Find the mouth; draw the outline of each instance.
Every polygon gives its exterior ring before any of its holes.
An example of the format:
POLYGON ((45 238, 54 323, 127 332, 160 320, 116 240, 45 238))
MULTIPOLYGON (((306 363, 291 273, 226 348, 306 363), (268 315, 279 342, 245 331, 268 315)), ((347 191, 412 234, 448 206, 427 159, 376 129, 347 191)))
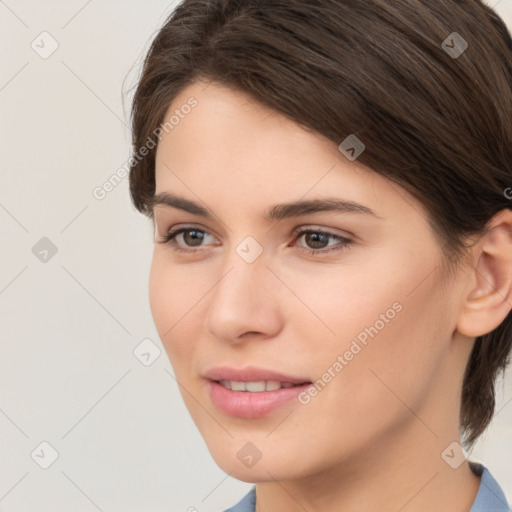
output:
POLYGON ((296 377, 269 370, 251 367, 240 370, 224 367, 211 370, 204 375, 208 380, 208 386, 210 398, 214 406, 223 413, 229 416, 246 419, 252 419, 261 418, 268 415, 274 411, 288 405, 302 392, 312 385, 311 381, 304 378, 296 377))
POLYGON ((276 391, 283 388, 287 389, 302 385, 289 382, 273 381, 254 381, 250 382, 238 381, 221 380, 216 382, 227 389, 234 391, 250 392, 257 393, 267 391, 276 391))

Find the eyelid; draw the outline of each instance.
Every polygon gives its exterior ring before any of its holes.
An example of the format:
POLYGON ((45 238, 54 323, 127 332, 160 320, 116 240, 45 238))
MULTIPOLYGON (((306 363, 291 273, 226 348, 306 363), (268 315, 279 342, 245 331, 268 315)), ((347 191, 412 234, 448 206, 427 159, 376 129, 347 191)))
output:
MULTIPOLYGON (((293 245, 290 247, 295 247, 298 240, 307 233, 319 233, 326 236, 331 239, 336 239, 338 243, 317 249, 302 246, 298 246, 301 253, 319 257, 324 257, 331 253, 342 250, 346 252, 355 242, 353 235, 348 237, 334 232, 329 228, 317 226, 306 226, 302 225, 295 229, 292 234, 293 238, 293 245)), ((203 233, 207 236, 213 236, 208 230, 196 225, 178 225, 171 226, 162 238, 158 243, 164 244, 170 247, 173 252, 196 255, 204 252, 203 245, 197 246, 182 246, 176 242, 176 238, 187 231, 198 231, 203 233)))
POLYGON ((295 237, 296 236, 304 232, 319 232, 324 234, 347 239, 355 240, 356 236, 349 232, 344 230, 339 230, 335 228, 312 224, 313 225, 302 225, 295 229, 292 233, 295 237))
POLYGON ((299 246, 301 252, 315 256, 326 257, 333 252, 344 250, 345 251, 349 249, 355 242, 352 236, 348 237, 343 235, 337 234, 325 228, 313 227, 301 227, 293 232, 294 239, 293 246, 295 246, 300 239, 305 235, 309 233, 319 233, 331 239, 337 240, 337 243, 319 249, 315 249, 307 247, 299 246))
MULTIPOLYGON (((307 232, 318 232, 335 237, 350 239, 357 239, 352 233, 344 232, 344 234, 336 233, 334 228, 329 228, 317 225, 302 225, 292 230, 292 236, 296 237, 307 232)), ((189 224, 176 224, 167 229, 165 229, 163 234, 160 234, 157 225, 155 229, 155 235, 158 234, 161 238, 165 237, 172 233, 173 235, 182 230, 195 230, 203 232, 216 238, 208 229, 199 225, 189 224)))
MULTIPOLYGON (((176 224, 167 229, 164 235, 160 235, 160 240, 155 240, 155 243, 163 244, 172 251, 179 254, 190 255, 198 255, 205 252, 204 247, 206 246, 201 245, 197 247, 191 246, 187 247, 186 245, 183 246, 177 243, 176 238, 187 231, 199 231, 208 236, 216 237, 210 233, 210 231, 200 226, 196 225, 182 224, 184 225, 176 224)), ((218 243, 213 245, 219 245, 218 243)))
POLYGON ((169 228, 164 228, 160 231, 157 227, 154 233, 159 235, 162 238, 167 236, 171 233, 175 233, 182 230, 195 230, 203 232, 218 239, 217 235, 215 235, 213 231, 203 226, 197 224, 180 223, 176 224, 172 224, 169 228))

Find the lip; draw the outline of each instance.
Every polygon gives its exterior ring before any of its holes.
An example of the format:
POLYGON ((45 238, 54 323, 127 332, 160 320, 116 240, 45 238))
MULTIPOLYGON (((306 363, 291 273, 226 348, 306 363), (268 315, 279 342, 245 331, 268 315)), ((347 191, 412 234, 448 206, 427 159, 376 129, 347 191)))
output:
POLYGON ((258 381, 271 381, 289 382, 295 384, 301 384, 307 382, 312 382, 307 378, 293 376, 272 370, 250 366, 240 369, 223 366, 224 367, 216 367, 209 370, 203 376, 209 380, 216 381, 224 380, 235 381, 251 382, 258 381))
POLYGON ((224 367, 216 367, 206 372, 204 376, 209 380, 208 387, 211 401, 221 411, 230 416, 246 419, 252 419, 264 417, 273 411, 289 403, 312 384, 308 379, 284 374, 273 370, 254 367, 239 369, 224 367), (276 381, 293 383, 294 387, 262 392, 234 391, 226 388, 219 383, 220 380, 249 382, 260 381, 276 381))

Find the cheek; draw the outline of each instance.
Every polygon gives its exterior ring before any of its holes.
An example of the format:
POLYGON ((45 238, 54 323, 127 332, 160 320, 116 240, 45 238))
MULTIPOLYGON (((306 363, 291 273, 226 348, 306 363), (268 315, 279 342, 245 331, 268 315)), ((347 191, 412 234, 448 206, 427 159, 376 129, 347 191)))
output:
POLYGON ((369 257, 351 260, 336 266, 327 265, 311 266, 307 272, 291 272, 283 273, 283 279, 294 292, 297 298, 291 297, 287 300, 289 308, 286 314, 288 318, 301 325, 301 332, 312 334, 300 336, 303 340, 311 342, 321 335, 322 343, 314 343, 317 349, 321 347, 322 352, 331 353, 333 349, 340 350, 349 345, 351 340, 358 336, 364 341, 365 331, 375 325, 378 331, 389 330, 389 325, 395 322, 396 318, 403 314, 403 304, 413 298, 407 296, 411 290, 415 275, 419 273, 417 264, 406 267, 397 254, 389 252, 386 254, 380 254, 378 259, 369 257))
POLYGON ((194 331, 199 331, 201 324, 194 315, 201 300, 207 290, 202 290, 200 285, 195 281, 190 281, 190 275, 182 271, 167 262, 164 253, 154 252, 149 278, 149 302, 154 323, 170 361, 173 366, 191 351, 193 345, 187 341, 192 337, 198 337, 194 331))
POLYGON ((175 311, 174 305, 174 294, 170 293, 171 280, 168 272, 165 272, 165 266, 155 252, 151 265, 149 279, 149 299, 150 307, 154 322, 162 342, 164 342, 164 334, 173 324, 171 316, 173 311, 175 311))
POLYGON ((320 274, 295 277, 292 288, 309 308, 312 314, 304 310, 299 314, 295 313, 296 329, 303 343, 302 350, 306 353, 316 377, 326 384, 319 393, 331 404, 336 403, 352 409, 355 415, 364 403, 364 410, 378 410, 384 406, 400 402, 394 394, 412 403, 421 399, 427 391, 448 347, 449 337, 449 312, 443 302, 438 272, 435 254, 429 253, 407 260, 398 252, 382 254, 378 264, 363 265, 355 271, 347 266, 336 273, 331 269, 322 270, 320 274))

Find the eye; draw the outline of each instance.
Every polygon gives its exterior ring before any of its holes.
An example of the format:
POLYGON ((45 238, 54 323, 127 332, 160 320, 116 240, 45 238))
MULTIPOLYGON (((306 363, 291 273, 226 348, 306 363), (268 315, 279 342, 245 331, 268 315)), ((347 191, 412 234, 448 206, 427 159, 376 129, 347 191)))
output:
POLYGON ((353 243, 353 240, 330 232, 317 229, 302 229, 295 233, 297 240, 303 239, 307 247, 301 247, 302 251, 312 255, 321 254, 325 254, 330 252, 347 248, 353 243), (338 244, 329 244, 330 241, 338 241, 338 244))
MULTIPOLYGON (((295 231, 294 236, 297 241, 303 239, 306 246, 299 246, 300 251, 312 255, 324 255, 333 251, 344 249, 348 248, 353 242, 351 239, 326 231, 318 229, 302 229, 295 231), (329 242, 335 242, 334 244, 329 242)), ((198 252, 197 248, 204 247, 209 238, 214 239, 214 237, 204 230, 194 227, 183 227, 168 231, 157 243, 167 244, 174 250, 178 252, 191 253, 198 252)))
POLYGON ((209 237, 214 238, 203 230, 193 227, 185 227, 168 231, 157 243, 168 244, 175 250, 179 252, 197 252, 192 248, 197 247, 201 247, 202 242, 209 237))

